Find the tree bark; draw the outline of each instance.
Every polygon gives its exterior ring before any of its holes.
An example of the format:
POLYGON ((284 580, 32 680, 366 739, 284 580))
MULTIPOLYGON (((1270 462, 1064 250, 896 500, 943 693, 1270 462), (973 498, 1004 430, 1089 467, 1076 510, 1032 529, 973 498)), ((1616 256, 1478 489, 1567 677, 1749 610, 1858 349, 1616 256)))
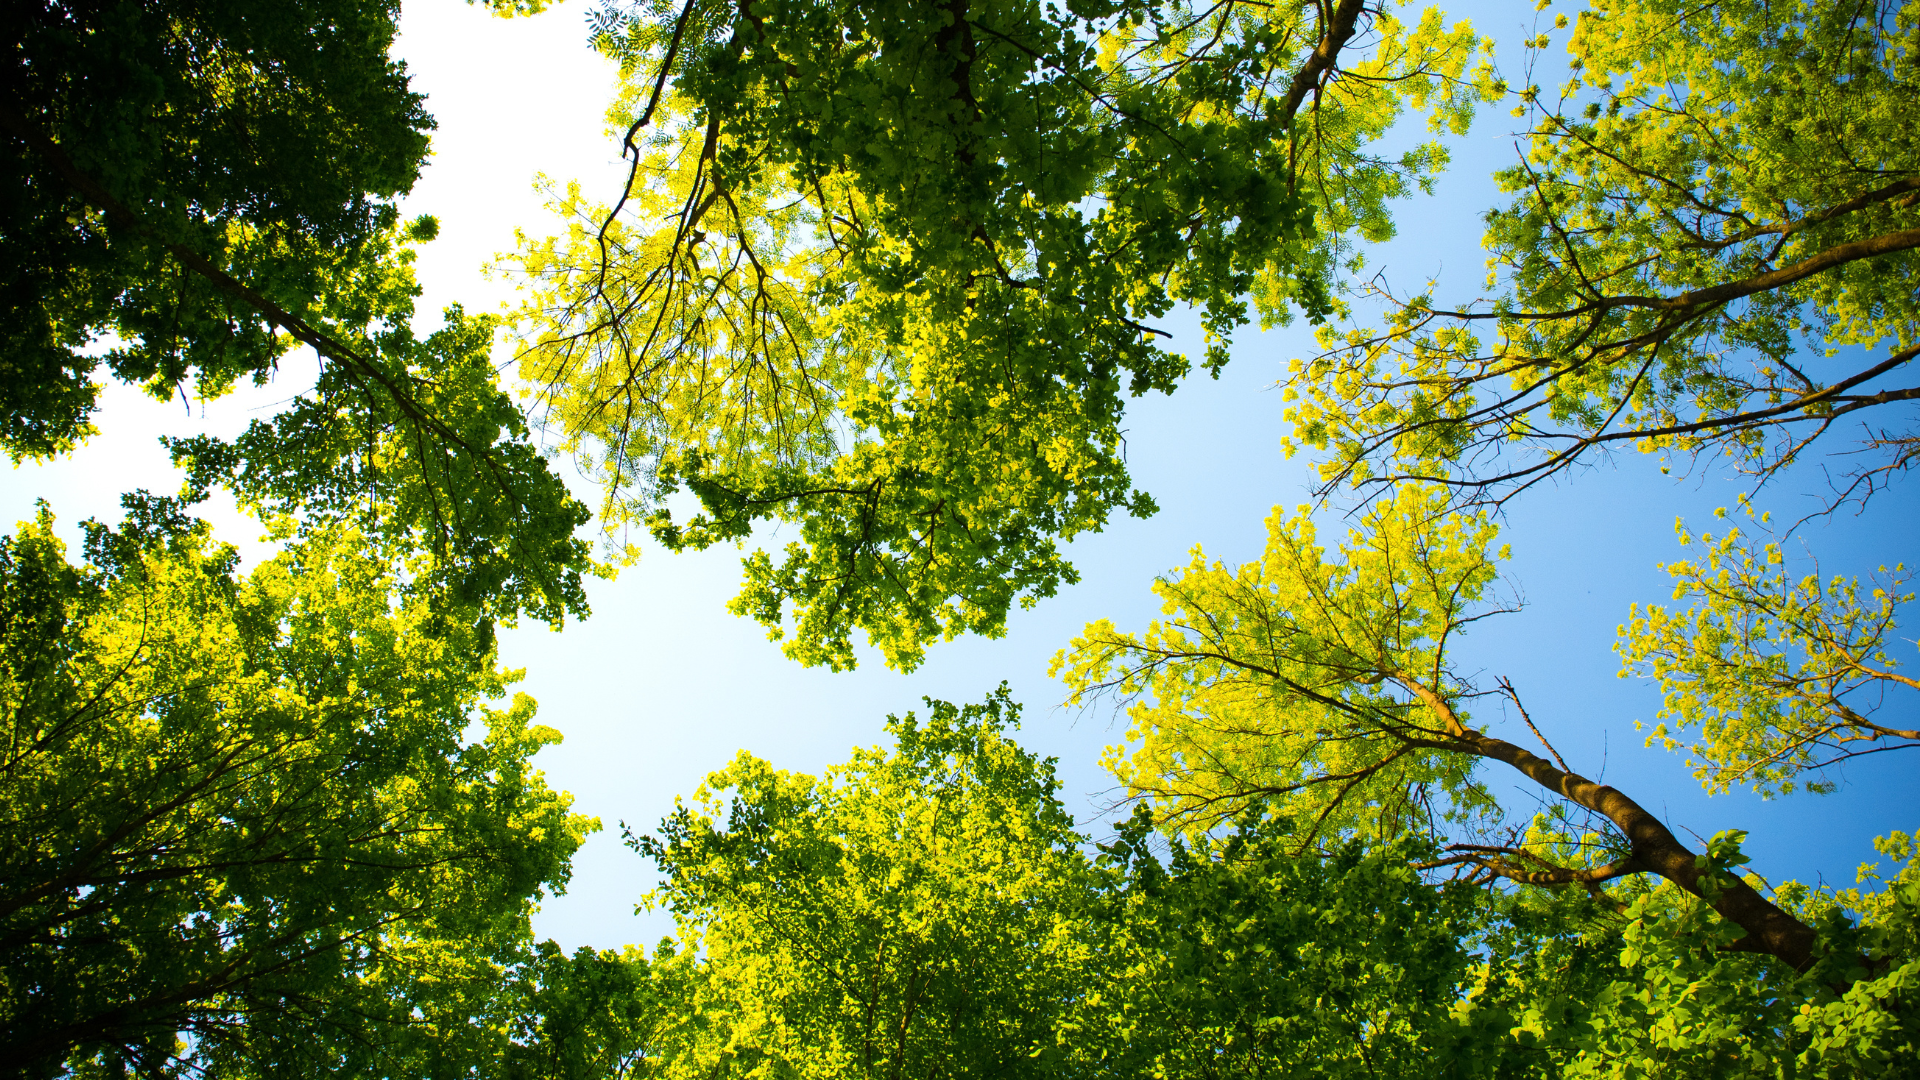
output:
POLYGON ((1446 700, 1416 679, 1397 679, 1434 712, 1446 727, 1447 737, 1424 742, 1435 748, 1452 750, 1508 764, 1539 785, 1583 807, 1607 817, 1628 840, 1631 860, 1644 870, 1659 875, 1706 902, 1718 913, 1746 931, 1748 936, 1733 947, 1739 951, 1767 952, 1803 972, 1814 962, 1815 931, 1775 905, 1734 874, 1710 875, 1703 859, 1681 843, 1661 821, 1621 791, 1560 768, 1517 745, 1464 727, 1446 700))
POLYGON ((1706 901, 1715 911, 1747 932, 1748 938, 1735 946, 1736 950, 1768 952, 1804 972, 1813 963, 1814 930, 1770 902, 1733 873, 1710 876, 1702 858, 1683 845, 1662 822, 1621 791, 1559 768, 1513 743, 1470 731, 1463 740, 1468 753, 1509 764, 1538 784, 1608 818, 1626 836, 1633 861, 1706 901))

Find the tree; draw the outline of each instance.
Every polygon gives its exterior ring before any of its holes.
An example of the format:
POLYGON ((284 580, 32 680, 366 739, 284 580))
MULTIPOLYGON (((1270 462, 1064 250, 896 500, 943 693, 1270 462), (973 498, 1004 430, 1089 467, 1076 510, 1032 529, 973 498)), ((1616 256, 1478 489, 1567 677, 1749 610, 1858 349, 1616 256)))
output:
POLYGON ((129 523, 117 531, 89 524, 87 565, 69 565, 46 512, 0 545, 0 712, 7 738, 0 788, 0 931, 8 959, 0 986, 0 1036, 10 1068, 23 1076, 165 1074, 184 1068, 242 1075, 381 1070, 385 1055, 435 1031, 455 1045, 468 1017, 445 1014, 524 951, 533 897, 565 886, 569 857, 593 825, 529 768, 530 755, 559 735, 532 723, 533 702, 521 694, 504 710, 486 707, 513 679, 496 668, 488 623, 421 592, 395 594, 398 573, 432 576, 421 555, 398 567, 356 532, 315 533, 241 577, 233 554, 166 500, 131 497, 129 523), (477 721, 487 725, 482 740, 462 734, 477 721))
POLYGON ((1483 894, 1491 910, 1477 924, 1475 968, 1450 1010, 1454 1023, 1478 1036, 1467 1041, 1471 1064, 1494 1076, 1655 1077, 1904 1077, 1920 1047, 1920 1031, 1912 1010, 1920 891, 1910 838, 1898 832, 1876 844, 1884 854, 1906 865, 1888 880, 1862 875, 1879 889, 1816 891, 1789 884, 1776 895, 1809 923, 1819 924, 1834 950, 1875 956, 1885 974, 1857 982, 1842 995, 1818 973, 1795 977, 1770 958, 1726 949, 1736 931, 1705 906, 1668 885, 1650 886, 1646 878, 1626 879, 1615 892, 1631 900, 1618 915, 1578 891, 1525 889, 1483 894))
POLYGON ((1501 499, 1617 445, 1687 455, 1722 454, 1764 480, 1858 418, 1862 460, 1833 491, 1834 503, 1866 495, 1915 461, 1920 445, 1902 411, 1920 392, 1900 382, 1920 349, 1915 279, 1920 238, 1920 150, 1910 118, 1920 106, 1914 39, 1920 17, 1909 5, 1873 2, 1716 5, 1710 9, 1662 0, 1608 0, 1580 13, 1568 44, 1573 74, 1557 96, 1529 86, 1515 114, 1529 117, 1527 154, 1497 177, 1515 201, 1486 215, 1490 299, 1447 309, 1430 294, 1400 297, 1381 284, 1366 290, 1387 304, 1386 328, 1322 329, 1323 354, 1300 366, 1295 445, 1331 451, 1321 470, 1327 487, 1416 476, 1456 486, 1463 497, 1501 499))
POLYGON ((488 353, 494 322, 450 310, 445 329, 421 342, 408 329, 417 293, 408 244, 433 239, 438 225, 428 216, 402 226, 393 200, 411 188, 427 152, 428 118, 401 65, 388 59, 398 5, 380 0, 309 0, 269 12, 241 2, 178 3, 102 0, 9 8, 0 125, 5 132, 0 329, 0 446, 15 460, 67 452, 90 432, 99 368, 158 397, 219 396, 245 377, 263 383, 293 345, 312 347, 325 363, 317 384, 278 419, 260 422, 232 446, 199 439, 173 446, 194 494, 224 483, 247 505, 266 514, 294 511, 318 525, 350 519, 368 535, 432 548, 441 574, 500 618, 527 612, 551 621, 586 609, 579 576, 590 564, 573 531, 586 517, 533 446, 519 412, 495 385, 488 353))
POLYGON ((515 1080, 624 1080, 628 1077, 658 1075, 657 1068, 668 1056, 681 1012, 699 976, 692 958, 663 952, 650 961, 636 945, 617 952, 582 947, 569 957, 551 942, 542 942, 519 967, 504 1012, 511 1018, 510 1039, 481 1061, 482 1075, 496 1074, 515 1080))
POLYGON ((1018 714, 1003 691, 982 705, 960 708, 936 701, 924 726, 912 714, 889 721, 895 750, 863 749, 821 778, 784 773, 744 753, 695 793, 696 808, 682 808, 634 846, 654 859, 665 879, 651 900, 672 910, 680 930, 677 955, 699 954, 703 971, 683 1009, 686 1033, 659 1076, 1040 1076, 1056 1008, 1082 986, 1095 960, 1081 929, 1091 870, 1057 794, 1051 767, 1005 738, 1000 729, 1018 714))
MULTIPOLYGON (((1256 813, 1285 819, 1294 849, 1308 853, 1356 836, 1379 844, 1408 831, 1455 838, 1425 869, 1455 867, 1480 883, 1587 892, 1598 911, 1624 917, 1622 964, 1642 973, 1599 1001, 1648 1006, 1594 1021, 1624 1043, 1669 1008, 1733 1025, 1742 1008, 1769 1015, 1759 1026, 1778 1032, 1796 1002, 1843 1000, 1866 1027, 1822 1035, 1870 1058, 1892 1045, 1915 1046, 1911 998, 1920 963, 1905 942, 1916 898, 1907 884, 1853 910, 1879 914, 1893 938, 1864 941, 1833 899, 1740 876, 1742 833, 1721 833, 1695 852, 1630 794, 1583 778, 1554 750, 1506 679, 1487 691, 1448 664, 1450 643, 1481 618, 1512 609, 1499 599, 1495 528, 1485 513, 1448 512, 1445 490, 1407 486, 1373 506, 1331 559, 1319 545, 1309 513, 1272 515, 1266 558, 1233 571, 1196 553, 1190 566, 1157 584, 1167 617, 1137 636, 1097 622, 1056 659, 1078 698, 1111 693, 1129 703, 1129 745, 1113 749, 1109 762, 1131 793, 1159 801, 1173 827, 1201 837, 1233 814, 1256 813), (1526 828, 1501 830, 1497 804, 1476 773, 1486 763, 1505 764, 1541 788, 1557 805, 1526 828), (1470 723, 1467 704, 1492 693, 1506 697, 1552 761, 1470 723), (1729 987, 1725 1016, 1700 1000, 1681 1008, 1699 978, 1729 987), (1620 894, 1607 886, 1644 874, 1665 882, 1667 892, 1631 884, 1620 894), (1737 953, 1760 953, 1778 965, 1744 966, 1737 953)), ((1651 614, 1625 636, 1628 656, 1676 655, 1661 668, 1691 721, 1730 657, 1766 672, 1813 627, 1844 627, 1839 663, 1891 626, 1891 612, 1863 616, 1852 590, 1839 585, 1823 596, 1816 584, 1791 594, 1799 609, 1782 620, 1769 590, 1716 589, 1709 613, 1693 621, 1651 614)), ((1821 692, 1825 648, 1815 648, 1800 680, 1784 674, 1774 711, 1729 722, 1723 707, 1701 728, 1701 753, 1711 760, 1750 761, 1755 741, 1784 747, 1765 756, 1755 782, 1774 785, 1827 761, 1801 753, 1823 735, 1791 730, 1823 707, 1843 711, 1844 685, 1821 692), (1812 709, 1793 699, 1804 684, 1812 709)), ((1855 719, 1852 738, 1897 740, 1903 735, 1855 719)), ((1770 693, 1750 672, 1732 680, 1749 696, 1770 693)), ((1687 1036, 1712 1057, 1716 1037, 1687 1036)))
POLYGON ((1481 762, 1499 762, 1604 823, 1614 836, 1577 865, 1558 865, 1528 846, 1464 844, 1454 859, 1510 881, 1545 886, 1581 885, 1602 898, 1604 883, 1632 874, 1654 873, 1707 902, 1747 933, 1744 948, 1768 952, 1800 970, 1814 963, 1815 932, 1726 870, 1738 844, 1722 837, 1704 855, 1689 849, 1629 795, 1576 774, 1546 743, 1553 762, 1469 725, 1463 703, 1484 694, 1447 664, 1450 641, 1480 619, 1505 609, 1488 594, 1497 578, 1493 523, 1484 515, 1446 514, 1442 492, 1408 487, 1370 512, 1329 561, 1307 513, 1270 517, 1267 557, 1233 572, 1198 553, 1183 573, 1157 584, 1168 618, 1138 637, 1097 622, 1055 660, 1078 698, 1112 692, 1130 700, 1132 751, 1116 750, 1110 763, 1131 791, 1165 800, 1172 815, 1198 829, 1255 804, 1300 821, 1299 845, 1309 851, 1325 836, 1359 835, 1380 842, 1412 828, 1433 832, 1492 813, 1495 801, 1472 774, 1481 762))
POLYGON ((1326 317, 1351 234, 1389 236, 1388 201, 1428 183, 1446 155, 1435 141, 1390 158, 1368 150, 1409 105, 1430 110, 1434 130, 1459 132, 1491 83, 1466 24, 1448 30, 1434 9, 1410 26, 1365 1, 1278 5, 1001 2, 737 4, 692 0, 611 8, 596 18, 595 44, 621 60, 625 86, 613 110, 632 169, 623 192, 607 206, 569 189, 556 205, 572 224, 567 236, 525 241, 516 261, 534 290, 519 318, 521 374, 568 448, 605 481, 604 519, 615 531, 642 520, 672 549, 744 539, 758 520, 796 521, 800 538, 779 557, 754 553, 733 610, 758 619, 802 663, 849 667, 857 628, 897 666, 914 667, 928 642, 966 632, 998 635, 1013 601, 1029 604, 1077 578, 1055 542, 1101 528, 1115 510, 1144 516, 1154 504, 1127 479, 1121 421, 1126 395, 1172 391, 1191 364, 1158 344, 1154 322, 1181 304, 1197 309, 1209 337, 1203 367, 1217 374, 1231 336, 1257 306, 1264 322, 1326 317), (676 523, 658 501, 686 486, 704 509, 676 523))
POLYGON ((89 379, 101 358, 83 351, 103 329, 120 338, 105 364, 116 377, 171 397, 194 372, 202 395, 215 396, 242 376, 264 375, 288 343, 275 340, 266 312, 249 309, 193 263, 201 261, 244 267, 284 306, 298 311, 326 292, 327 252, 358 249, 394 224, 393 198, 410 188, 427 149, 428 118, 399 65, 387 60, 394 11, 383 4, 314 3, 272 19, 238 4, 172 6, 106 2, 80 5, 27 4, 11 12, 6 82, 9 314, 6 448, 16 457, 58 452, 85 436, 97 389, 89 379))
POLYGON ((1757 545, 1736 526, 1717 538, 1680 528, 1681 543, 1705 547, 1705 561, 1680 561, 1665 568, 1676 579, 1674 599, 1694 601, 1690 609, 1673 613, 1657 605, 1635 609, 1618 648, 1630 668, 1660 680, 1667 702, 1651 738, 1677 750, 1682 732, 1699 729, 1688 749, 1698 778, 1712 792, 1746 783, 1763 794, 1790 794, 1800 785, 1821 793, 1834 789, 1820 774, 1827 767, 1863 755, 1920 747, 1920 731, 1875 722, 1893 694, 1897 714, 1914 710, 1903 690, 1920 690, 1920 682, 1900 672, 1890 651, 1898 606, 1913 601, 1904 564, 1882 570, 1865 596, 1859 580, 1837 575, 1822 582, 1817 563, 1799 580, 1790 579, 1780 537, 1770 535, 1768 516, 1746 509, 1766 539, 1757 545))
POLYGON ((497 1016, 513 1015, 513 1038, 488 1057, 506 1076, 961 1075, 983 1073, 1082 1078, 1299 1075, 1598 1076, 1898 1076, 1920 1040, 1908 1010, 1920 970, 1920 872, 1904 835, 1881 845, 1905 866, 1882 891, 1828 894, 1790 888, 1782 901, 1841 945, 1889 958, 1879 974, 1838 995, 1817 975, 1799 979, 1771 957, 1724 950, 1730 926, 1675 889, 1623 881, 1624 915, 1578 891, 1494 891, 1468 878, 1428 881, 1434 842, 1416 834, 1371 847, 1350 837, 1302 851, 1298 823, 1260 808, 1190 841, 1160 834, 1153 810, 1141 805, 1088 860, 1086 836, 1067 829, 1047 764, 1019 750, 1000 729, 1012 711, 1002 695, 977 708, 932 703, 932 724, 896 719, 897 751, 863 750, 823 780, 784 773, 744 754, 638 847, 657 858, 666 877, 654 899, 672 906, 682 930, 652 955, 582 952, 569 959, 547 946, 523 965, 497 1016), (1834 916, 1841 905, 1867 916, 1859 929, 1834 916))
POLYGON ((1056 1037, 1068 1064, 1061 1074, 1091 1077, 1217 1077, 1283 1075, 1492 1075, 1496 1064, 1518 1056, 1501 1029, 1457 1022, 1452 1009, 1474 981, 1475 946, 1485 937, 1490 912, 1480 891, 1461 881, 1430 885, 1413 866, 1427 841, 1405 838, 1370 851, 1355 841, 1338 844, 1325 856, 1297 852, 1288 821, 1246 816, 1230 830, 1189 843, 1173 837, 1165 863, 1154 856, 1154 813, 1143 804, 1101 853, 1113 876, 1105 879, 1093 927, 1106 953, 1095 988, 1064 1003, 1056 1037))
MULTIPOLYGON (((1449 1008, 1470 985, 1487 912, 1482 891, 1464 883, 1427 884, 1408 862, 1426 847, 1417 839, 1371 853, 1351 843, 1327 859, 1291 851, 1283 830, 1250 819, 1230 834, 1154 856, 1153 815, 1143 807, 1094 858, 1059 801, 1051 765, 1014 745, 1005 730, 1018 714, 1003 690, 976 707, 929 701, 929 719, 892 718, 893 750, 861 749, 821 779, 785 773, 743 753, 650 836, 633 841, 666 875, 651 901, 672 909, 681 931, 651 958, 577 955, 601 986, 621 985, 609 998, 587 993, 526 1001, 549 1015, 521 1025, 528 1060, 553 1060, 549 1042, 599 1047, 585 1056, 611 1062, 613 1047, 632 1048, 609 1075, 656 1077, 762 1075, 1137 1077, 1371 1073, 1504 1053, 1505 1028, 1456 1024, 1449 1008)), ((569 973, 543 967, 541 976, 566 987, 569 973)))
MULTIPOLYGON (((1478 875, 1429 880, 1449 859, 1418 831, 1372 846, 1353 836, 1302 846, 1302 823, 1265 801, 1213 829, 1168 835, 1145 804, 1091 858, 1059 802, 1049 766, 1010 743, 1002 729, 1015 710, 1002 693, 980 707, 932 703, 931 724, 895 719, 896 751, 861 750, 822 780, 780 772, 744 753, 636 847, 654 856, 666 878, 651 900, 673 909, 682 932, 653 953, 526 950, 499 991, 467 1010, 490 1018, 477 1038, 444 1031, 428 1046, 489 1076, 656 1077, 747 1075, 1022 1075, 1072 1077, 1321 1075, 1843 1077, 1900 1075, 1920 1043, 1912 1008, 1920 981, 1920 865, 1904 833, 1879 845, 1903 867, 1879 891, 1780 889, 1775 901, 1819 932, 1824 958, 1802 975, 1770 956, 1734 948, 1742 931, 1678 888, 1624 877, 1605 896, 1561 889, 1486 890, 1478 875), (1858 956, 1873 970, 1843 971, 1858 956)), ((1511 863, 1581 860, 1602 838, 1570 842, 1539 826, 1511 863)), ((1742 862, 1736 847, 1716 838, 1713 857, 1721 870, 1742 862)), ((1478 846, 1469 857, 1485 871, 1493 849, 1478 846)))

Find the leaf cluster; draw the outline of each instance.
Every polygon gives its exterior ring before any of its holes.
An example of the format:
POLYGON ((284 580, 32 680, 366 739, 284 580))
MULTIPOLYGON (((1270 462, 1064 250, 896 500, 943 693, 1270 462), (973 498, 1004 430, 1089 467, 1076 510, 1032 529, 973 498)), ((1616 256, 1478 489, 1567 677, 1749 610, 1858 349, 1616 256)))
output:
POLYGON ((1904 566, 1896 566, 1866 588, 1856 579, 1838 576, 1823 581, 1818 571, 1792 578, 1780 538, 1767 536, 1767 519, 1746 508, 1761 535, 1753 538, 1734 525, 1717 538, 1679 528, 1682 543, 1703 547, 1703 560, 1671 563, 1665 568, 1675 580, 1673 600, 1692 602, 1686 610, 1670 611, 1659 605, 1635 606, 1616 646, 1627 666, 1621 674, 1641 673, 1661 682, 1666 702, 1648 742, 1676 750, 1690 731, 1689 764, 1711 792, 1744 783, 1765 794, 1789 794, 1800 784, 1815 792, 1833 791, 1833 780, 1799 778, 1860 755, 1912 747, 1920 733, 1873 720, 1893 691, 1896 705, 1920 684, 1898 671, 1892 648, 1898 607, 1913 600, 1904 566))
MULTIPOLYGON (((1019 749, 1003 733, 1012 711, 1002 692, 979 707, 930 702, 930 722, 894 720, 895 749, 865 749, 821 778, 784 773, 744 754, 637 846, 655 859, 666 878, 652 899, 673 909, 681 930, 652 956, 543 952, 519 977, 538 981, 509 1053, 517 1061, 593 1061, 611 1077, 1005 1075, 1067 1078, 1428 1075, 1461 1077, 1900 1076, 1915 1043, 1912 863, 1875 891, 1783 890, 1800 915, 1821 926, 1822 960, 1808 971, 1728 948, 1740 931, 1673 885, 1626 882, 1618 910, 1577 891, 1490 892, 1466 880, 1432 882, 1419 867, 1440 852, 1419 833, 1370 846, 1348 839, 1301 853, 1296 822, 1254 811, 1192 840, 1170 835, 1146 803, 1100 844, 1075 831, 1059 803, 1050 764, 1019 749)), ((1737 835, 1720 835, 1702 856, 1720 876, 1744 864, 1737 835)), ((1912 845, 1900 834, 1881 843, 1892 858, 1910 860, 1912 845)))
POLYGON ((822 778, 786 774, 744 753, 695 794, 696 808, 683 807, 635 847, 654 858, 665 879, 650 900, 674 912, 684 950, 699 949, 704 973, 688 1006, 701 1020, 663 1075, 978 1076, 1028 1075, 1036 1066, 1031 1052, 1048 1040, 1052 1003, 1073 995, 1090 959, 1075 916, 1088 888, 1089 867, 1058 798, 1051 768, 999 733, 1018 713, 1003 691, 982 705, 959 708, 935 701, 924 725, 911 714, 889 722, 895 750, 866 749, 822 778))
POLYGON ((410 1029, 444 983, 477 983, 514 957, 538 891, 565 887, 569 856, 595 823, 568 812, 568 798, 547 788, 528 758, 559 735, 532 722, 532 700, 492 708, 514 677, 497 669, 486 621, 395 589, 395 574, 429 570, 392 564, 367 537, 348 530, 311 536, 241 577, 232 554, 165 500, 136 501, 128 528, 90 527, 90 564, 69 565, 46 512, 0 544, 0 705, 6 745, 0 767, 0 929, 8 959, 0 989, 0 1039, 25 1076, 120 1070, 316 1071, 367 1067, 410 1029))
POLYGON ((5 226, 7 394, 0 443, 15 460, 66 451, 89 432, 99 366, 163 399, 182 392, 190 378, 203 398, 217 396, 243 376, 264 380, 286 347, 262 313, 239 306, 215 284, 190 271, 156 239, 191 246, 296 311, 325 292, 328 271, 398 222, 393 200, 415 180, 432 124, 399 63, 389 60, 396 4, 301 0, 268 18, 251 4, 29 3, 16 12, 18 37, 8 69, 5 226), (141 214, 151 233, 131 228, 77 190, 25 136, 32 130, 57 143, 73 166, 141 214))
POLYGON ((1266 557, 1235 570, 1207 560, 1197 548, 1187 568, 1155 583, 1166 616, 1135 636, 1099 620, 1053 660, 1079 703, 1110 694, 1128 703, 1127 743, 1110 749, 1105 763, 1132 795, 1150 797, 1165 808, 1165 821, 1204 832, 1256 805, 1296 823, 1295 843, 1308 850, 1324 839, 1359 836, 1381 844, 1412 829, 1431 830, 1486 814, 1494 804, 1473 776, 1473 759, 1440 749, 1450 732, 1405 685, 1420 681, 1450 695, 1458 684, 1445 658, 1449 641, 1481 617, 1511 608, 1499 599, 1493 523, 1483 515, 1446 515, 1443 495, 1411 486, 1371 509, 1329 559, 1307 508, 1270 516, 1266 557))
POLYGON ((317 529, 349 522, 368 534, 428 549, 465 602, 484 596, 489 617, 558 619, 586 611, 580 576, 592 569, 587 546, 571 537, 585 515, 533 446, 525 422, 496 383, 489 358, 494 323, 450 310, 445 328, 421 341, 410 330, 417 295, 412 246, 438 235, 430 215, 402 224, 395 201, 416 180, 432 125, 401 64, 388 58, 398 6, 357 0, 305 0, 268 18, 246 3, 29 5, 21 14, 19 53, 4 76, 11 102, 0 115, 8 134, 1 232, 8 300, 0 360, 0 445, 17 461, 67 452, 90 434, 100 369, 157 397, 220 397, 245 377, 264 385, 292 346, 313 347, 324 364, 315 387, 229 445, 205 437, 174 444, 194 500, 221 484, 255 512, 294 512, 317 529))
POLYGON ((1466 72, 1480 45, 1465 24, 1448 30, 1431 10, 1414 26, 1365 5, 1133 5, 996 0, 945 5, 696 2, 613 11, 596 19, 596 42, 622 61, 626 86, 610 114, 632 164, 627 187, 611 205, 586 200, 572 187, 555 202, 570 232, 524 243, 511 264, 534 288, 519 317, 521 374, 538 410, 607 485, 603 516, 614 529, 642 520, 672 548, 745 540, 758 520, 796 521, 801 537, 780 555, 755 554, 735 610, 758 619, 803 663, 852 666, 851 633, 862 629, 893 665, 914 667, 928 642, 964 632, 998 635, 1012 602, 1030 603, 1077 579, 1056 543, 1102 527, 1113 511, 1153 512, 1126 472, 1121 423, 1126 396, 1171 391, 1190 369, 1153 324, 1181 305, 1198 311, 1208 341, 1202 366, 1217 374, 1233 331, 1252 318, 1249 296, 1267 319, 1330 314, 1329 283, 1352 230, 1387 235, 1386 201, 1425 181, 1445 158, 1435 144, 1389 159, 1367 151, 1409 104, 1432 109, 1440 127, 1462 128, 1484 85, 1466 72), (657 501, 686 486, 704 510, 681 524, 657 501))
POLYGON ((1797 459, 1807 445, 1865 409, 1862 443, 1879 461, 1853 470, 1837 496, 1864 496, 1913 460, 1913 435, 1893 416, 1920 391, 1897 382, 1916 354, 1914 251, 1920 247, 1920 150, 1908 121, 1918 102, 1914 10, 1897 3, 1745 4, 1704 9, 1665 0, 1612 0, 1580 12, 1566 43, 1572 75, 1557 97, 1535 85, 1519 92, 1515 115, 1527 117, 1525 155, 1496 178, 1514 201, 1486 214, 1490 298, 1448 309, 1427 294, 1399 297, 1378 282, 1365 290, 1388 307, 1384 328, 1322 329, 1323 354, 1296 366, 1295 445, 1331 452, 1321 468, 1327 487, 1407 476, 1446 477, 1468 495, 1501 498, 1617 444, 1681 454, 1721 453, 1764 478, 1797 459))

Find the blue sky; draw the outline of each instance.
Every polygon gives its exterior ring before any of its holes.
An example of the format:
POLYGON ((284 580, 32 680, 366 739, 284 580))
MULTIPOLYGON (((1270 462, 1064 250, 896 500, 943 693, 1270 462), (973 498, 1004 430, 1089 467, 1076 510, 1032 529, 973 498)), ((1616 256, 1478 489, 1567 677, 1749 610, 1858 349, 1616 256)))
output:
MULTIPOLYGON (((549 780, 608 826, 581 851, 569 893, 546 902, 537 929, 568 947, 650 942, 671 929, 664 916, 632 914, 652 879, 645 860, 619 846, 617 820, 644 831, 742 747, 787 768, 813 772, 880 738, 886 714, 916 708, 922 696, 974 702, 1004 680, 1027 707, 1021 741, 1059 759, 1067 802, 1086 827, 1102 832, 1113 793, 1096 759, 1125 729, 1110 712, 1062 709, 1063 687, 1045 677, 1049 658, 1092 618, 1140 628, 1157 612, 1148 585, 1199 545, 1230 564, 1258 557, 1271 507, 1304 502, 1311 477, 1306 463, 1281 456, 1283 400, 1274 386, 1290 358, 1315 351, 1303 326, 1244 336, 1219 381, 1197 377, 1173 396, 1141 399, 1129 414, 1128 457, 1136 479, 1163 507, 1152 520, 1122 520, 1069 546, 1083 582, 1010 619, 1006 637, 936 645, 922 669, 902 676, 868 654, 859 671, 838 674, 796 667, 754 625, 723 610, 738 585, 738 553, 727 549, 673 556, 649 545, 639 564, 590 589, 594 617, 557 634, 532 625, 503 636, 504 662, 527 668, 526 689, 567 742, 540 755, 549 780)), ((1747 486, 1716 462, 1683 479, 1660 475, 1657 462, 1629 454, 1528 494, 1509 513, 1510 570, 1527 609, 1478 626, 1457 653, 1465 670, 1514 680, 1533 715, 1575 768, 1619 786, 1686 834, 1745 827, 1755 868, 1770 878, 1850 883, 1875 834, 1920 826, 1912 760, 1889 754, 1850 766, 1838 794, 1764 802, 1746 793, 1704 797, 1676 756, 1643 748, 1631 725, 1658 710, 1657 688, 1620 677, 1610 645, 1632 602, 1666 601, 1670 586, 1656 564, 1677 558, 1674 519, 1704 520, 1747 486)), ((422 252, 425 315, 455 301, 486 311, 511 297, 511 282, 483 278, 481 265, 512 244, 513 228, 550 229, 531 181, 536 171, 608 192, 621 174, 601 117, 614 85, 611 65, 586 50, 581 0, 532 19, 501 21, 453 0, 407 3, 398 47, 439 120, 434 159, 407 208, 441 217, 441 237, 422 252)), ((19 520, 44 496, 68 528, 85 516, 116 517, 120 491, 179 485, 154 437, 203 430, 230 433, 312 382, 311 362, 294 359, 271 386, 189 409, 109 387, 99 436, 69 459, 0 476, 0 510, 19 520)), ((1440 274, 1442 300, 1466 297, 1482 277, 1479 213, 1500 201, 1487 174, 1513 152, 1504 111, 1492 110, 1462 146, 1437 192, 1402 208, 1400 238, 1369 253, 1370 264, 1405 284, 1440 274)), ((1800 532, 1827 572, 1862 573, 1913 556, 1920 506, 1910 480, 1857 516, 1835 516, 1800 532)), ((1821 479, 1805 468, 1762 493, 1755 503, 1798 518, 1821 479)), ((1532 31, 1529 5, 1490 5, 1475 25, 1509 43, 1532 31)), ((222 535, 257 555, 257 525, 216 506, 208 513, 222 535)), ((1488 708, 1478 718, 1509 738, 1526 732, 1488 708)))

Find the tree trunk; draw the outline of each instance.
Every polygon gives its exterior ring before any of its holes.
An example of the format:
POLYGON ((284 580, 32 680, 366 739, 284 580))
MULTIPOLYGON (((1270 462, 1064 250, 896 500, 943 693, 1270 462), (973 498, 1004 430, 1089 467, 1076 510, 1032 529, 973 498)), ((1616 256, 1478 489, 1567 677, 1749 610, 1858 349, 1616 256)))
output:
POLYGON ((1468 731, 1462 740, 1470 753, 1509 764, 1537 783, 1571 801, 1607 817, 1627 837, 1632 857, 1640 864, 1710 904, 1714 910, 1746 931, 1749 937, 1734 948, 1769 953, 1804 971, 1814 962, 1814 929, 1777 907, 1733 873, 1709 876, 1703 859, 1681 843, 1662 822, 1629 797, 1610 786, 1597 784, 1575 773, 1564 771, 1513 743, 1468 731))

